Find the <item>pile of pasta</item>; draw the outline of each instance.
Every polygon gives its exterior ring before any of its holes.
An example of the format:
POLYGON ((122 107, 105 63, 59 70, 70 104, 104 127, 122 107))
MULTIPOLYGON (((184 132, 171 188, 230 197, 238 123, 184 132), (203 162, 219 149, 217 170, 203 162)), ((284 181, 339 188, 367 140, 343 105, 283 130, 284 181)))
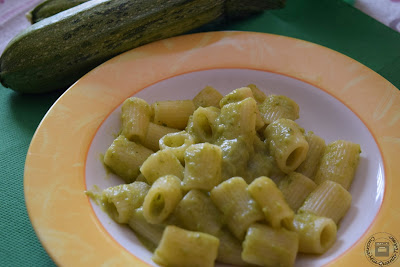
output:
POLYGON ((124 102, 121 109, 122 128, 120 134, 113 142, 104 155, 104 165, 124 180, 123 184, 105 189, 95 196, 109 215, 118 223, 127 224, 153 253, 153 261, 162 266, 214 266, 216 261, 240 266, 254 265, 263 266, 292 266, 298 253, 323 254, 335 243, 337 232, 337 225, 349 209, 352 198, 348 190, 354 177, 361 151, 359 145, 346 140, 339 140, 328 144, 320 137, 310 131, 306 131, 295 122, 299 117, 299 107, 295 101, 283 95, 266 95, 254 84, 236 89, 224 96, 211 86, 204 87, 192 100, 160 101, 151 104, 134 96, 124 102))

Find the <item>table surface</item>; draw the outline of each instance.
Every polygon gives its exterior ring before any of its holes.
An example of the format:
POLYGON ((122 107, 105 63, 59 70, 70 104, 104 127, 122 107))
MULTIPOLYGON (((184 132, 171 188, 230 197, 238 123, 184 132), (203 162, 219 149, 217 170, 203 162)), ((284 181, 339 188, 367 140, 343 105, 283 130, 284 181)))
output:
MULTIPOLYGON (((287 5, 284 9, 265 12, 246 20, 224 25, 203 28, 197 31, 220 30, 236 30, 262 32, 277 34, 302 39, 322 45, 342 53, 360 62, 378 73, 388 80, 398 88, 400 87, 400 34, 397 30, 400 25, 400 19, 393 18, 379 22, 373 16, 365 5, 369 1, 335 0, 287 0, 287 5)), ((32 227, 26 210, 23 189, 23 173, 26 154, 34 132, 45 114, 62 92, 56 92, 39 95, 24 95, 5 88, 0 85, 0 258, 0 266, 54 266, 53 262, 41 245, 32 227)), ((0 39, 10 35, 0 20, 0 39)), ((28 9, 35 5, 39 0, 30 1, 25 0, 24 8, 28 9)), ((7 4, 7 0, 0 0, 0 19, 2 12, 2 4, 7 4)), ((21 11, 12 18, 19 19, 25 13, 21 11)), ((394 0, 386 0, 395 4, 400 1, 394 0)), ((11 14, 11 10, 6 13, 11 14)))

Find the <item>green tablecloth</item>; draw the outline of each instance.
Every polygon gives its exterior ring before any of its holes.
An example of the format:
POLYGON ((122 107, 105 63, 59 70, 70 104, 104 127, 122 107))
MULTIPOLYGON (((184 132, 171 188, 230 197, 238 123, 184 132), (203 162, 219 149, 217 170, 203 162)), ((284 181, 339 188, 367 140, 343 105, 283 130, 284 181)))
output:
MULTIPOLYGON (((285 9, 267 12, 247 20, 228 25, 216 27, 210 30, 237 30, 262 32, 278 34, 302 39, 323 45, 347 55, 373 69, 400 89, 400 34, 369 17, 341 0, 289 0, 285 9)), ((25 206, 23 187, 23 172, 25 159, 29 144, 36 128, 47 111, 62 92, 33 96, 19 94, 0 86, 0 217, 0 266, 54 266, 53 262, 41 245, 30 223, 25 206)))

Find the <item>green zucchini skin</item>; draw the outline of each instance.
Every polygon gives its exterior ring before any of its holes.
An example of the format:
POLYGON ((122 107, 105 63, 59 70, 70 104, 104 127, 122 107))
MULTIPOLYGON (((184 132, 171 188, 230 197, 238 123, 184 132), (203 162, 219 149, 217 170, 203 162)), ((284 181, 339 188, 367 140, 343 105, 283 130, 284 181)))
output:
POLYGON ((61 89, 65 89, 94 67, 123 52, 142 45, 158 40, 181 34, 214 20, 224 13, 224 0, 93 0, 52 16, 30 26, 11 41, 7 46, 0 59, 0 80, 3 85, 16 91, 27 93, 41 93, 61 89))
POLYGON ((29 21, 33 24, 41 20, 56 14, 73 7, 86 2, 90 0, 46 0, 38 5, 33 9, 26 15, 29 21))
POLYGON ((41 93, 59 90, 65 90, 85 74, 102 63, 119 54, 142 45, 188 32, 219 19, 239 17, 243 14, 252 13, 263 8, 276 8, 283 0, 91 0, 44 19, 30 26, 15 37, 7 46, 0 58, 0 83, 6 87, 22 93, 41 93))

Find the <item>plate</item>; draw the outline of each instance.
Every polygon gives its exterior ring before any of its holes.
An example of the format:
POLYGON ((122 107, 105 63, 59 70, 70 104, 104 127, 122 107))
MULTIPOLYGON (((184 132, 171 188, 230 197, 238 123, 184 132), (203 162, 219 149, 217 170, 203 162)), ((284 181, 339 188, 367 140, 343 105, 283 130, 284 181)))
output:
POLYGON ((24 182, 26 204, 32 224, 44 247, 56 263, 61 266, 156 266, 151 260, 151 254, 141 244, 129 229, 116 224, 85 195, 84 191, 95 186, 102 188, 122 183, 120 179, 104 170, 100 158, 115 137, 120 125, 119 115, 122 102, 127 98, 134 95, 151 102, 158 100, 191 99, 206 85, 211 85, 224 94, 234 89, 253 83, 265 92, 287 95, 300 105, 300 118, 298 122, 307 130, 312 130, 328 142, 339 139, 344 139, 359 143, 362 149, 360 164, 350 191, 353 197, 352 207, 339 225, 338 240, 328 252, 321 256, 299 255, 295 266, 317 266, 333 264, 343 266, 366 264, 372 260, 369 250, 372 238, 378 233, 396 237, 400 216, 397 206, 400 201, 400 196, 395 194, 393 188, 399 188, 400 165, 395 162, 396 152, 400 151, 400 93, 392 84, 368 68, 350 58, 327 48, 301 40, 271 34, 248 32, 210 32, 175 37, 150 44, 127 52, 110 60, 88 73, 63 94, 47 113, 34 135, 26 158, 24 182))

